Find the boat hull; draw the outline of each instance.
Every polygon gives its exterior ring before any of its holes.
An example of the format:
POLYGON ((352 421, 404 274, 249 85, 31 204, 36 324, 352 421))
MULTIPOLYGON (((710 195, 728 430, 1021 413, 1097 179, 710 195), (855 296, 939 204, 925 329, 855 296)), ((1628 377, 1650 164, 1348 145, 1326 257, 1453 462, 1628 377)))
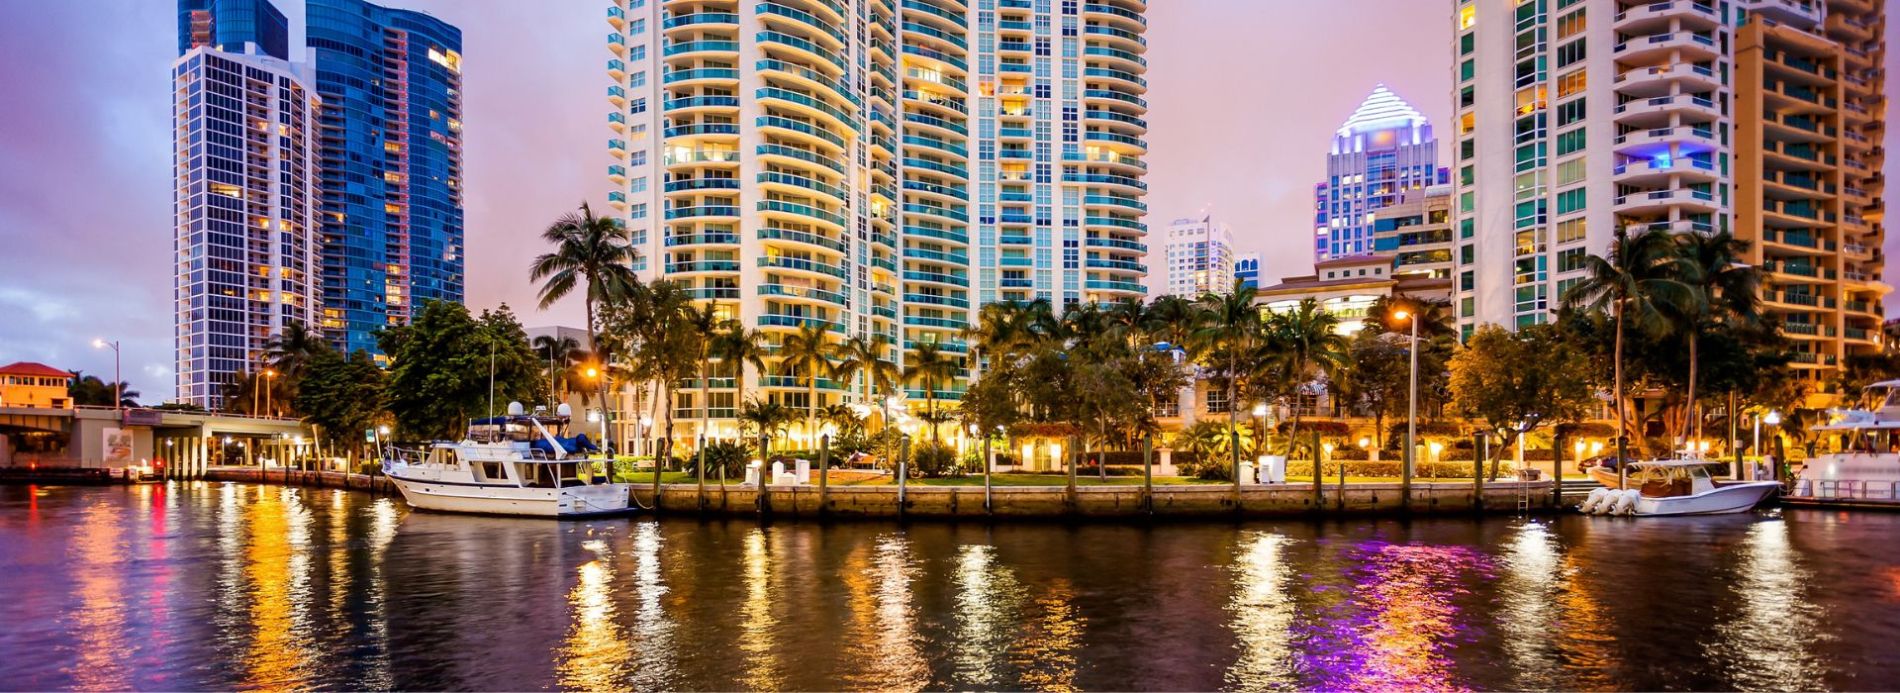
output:
POLYGON ((628 484, 608 484, 561 488, 525 488, 510 486, 464 484, 409 478, 391 474, 389 478, 412 507, 423 510, 460 513, 563 518, 596 517, 630 512, 630 489, 628 484))
POLYGON ((1779 484, 1769 481, 1723 484, 1703 493, 1687 496, 1657 497, 1639 497, 1634 504, 1633 514, 1639 516, 1700 515, 1738 513, 1751 510, 1779 488, 1779 484))

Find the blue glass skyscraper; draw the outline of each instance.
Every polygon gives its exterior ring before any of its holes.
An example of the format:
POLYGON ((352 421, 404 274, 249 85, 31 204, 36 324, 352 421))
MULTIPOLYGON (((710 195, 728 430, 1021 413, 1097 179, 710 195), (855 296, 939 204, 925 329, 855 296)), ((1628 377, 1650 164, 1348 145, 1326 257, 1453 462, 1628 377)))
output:
POLYGON ((282 60, 289 60, 289 34, 287 18, 268 0, 180 0, 178 16, 178 54, 183 55, 193 48, 201 46, 232 53, 243 53, 246 42, 257 44, 264 54, 282 60))
POLYGON ((345 350, 364 349, 376 354, 375 331, 406 322, 423 301, 464 299, 464 247, 460 68, 461 30, 420 12, 386 8, 358 0, 308 0, 305 43, 315 56, 317 90, 321 98, 321 219, 323 235, 323 330, 332 343, 345 350))

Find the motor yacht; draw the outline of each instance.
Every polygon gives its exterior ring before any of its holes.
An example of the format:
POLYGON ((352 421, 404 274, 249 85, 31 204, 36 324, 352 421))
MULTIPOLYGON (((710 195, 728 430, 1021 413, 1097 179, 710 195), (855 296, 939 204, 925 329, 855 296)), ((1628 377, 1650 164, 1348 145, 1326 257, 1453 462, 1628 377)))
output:
POLYGON ((439 442, 420 450, 386 450, 381 468, 411 506, 424 510, 482 514, 574 518, 630 512, 631 484, 611 482, 611 463, 604 457, 591 458, 586 455, 599 450, 585 435, 561 436, 571 417, 567 406, 562 404, 556 415, 523 414, 520 403, 510 403, 507 416, 473 420, 463 441, 439 442))

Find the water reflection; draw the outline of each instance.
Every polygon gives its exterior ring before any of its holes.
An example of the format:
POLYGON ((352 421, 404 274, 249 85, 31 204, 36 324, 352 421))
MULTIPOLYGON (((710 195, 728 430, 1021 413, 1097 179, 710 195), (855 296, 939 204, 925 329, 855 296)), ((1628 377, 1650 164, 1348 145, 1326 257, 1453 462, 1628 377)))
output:
POLYGON ((845 581, 853 617, 854 642, 859 646, 847 649, 848 664, 858 672, 846 678, 853 687, 872 690, 918 690, 928 683, 928 668, 918 648, 911 589, 915 568, 910 557, 908 540, 898 534, 886 534, 878 537, 870 552, 868 564, 858 578, 845 581))
POLYGON ((1237 639, 1238 659, 1226 673, 1226 685, 1237 690, 1272 690, 1298 687, 1289 630, 1295 618, 1295 604, 1287 591, 1291 571, 1282 558, 1289 539, 1276 533, 1250 531, 1238 546, 1232 568, 1234 584, 1227 608, 1231 615, 1229 626, 1237 639))
POLYGON ((937 525, 633 521, 574 523, 409 514, 398 500, 328 491, 204 483, 148 489, 0 489, 0 643, 10 688, 27 689, 740 689, 1373 689, 1900 689, 1900 661, 1888 651, 1900 635, 1894 583, 1900 515, 1810 513, 1644 522, 1608 518, 1200 525, 975 528, 937 525))
POLYGON ((1013 625, 1019 621, 1025 590, 1010 568, 1000 563, 994 545, 965 545, 959 547, 953 579, 956 591, 955 609, 958 625, 951 647, 954 653, 955 674, 958 681, 978 688, 1005 688, 1009 685, 995 665, 995 653, 1004 651, 1015 635, 1013 625))
POLYGON ((245 545, 244 596, 250 641, 242 660, 245 666, 244 687, 255 689, 286 689, 299 686, 312 659, 300 609, 308 604, 305 591, 308 563, 295 551, 304 538, 302 518, 292 519, 297 513, 295 492, 289 489, 266 489, 247 506, 244 514, 248 540, 245 545))
POLYGON ((1352 599, 1360 614, 1357 638, 1360 651, 1357 661, 1347 668, 1340 687, 1361 690, 1457 690, 1465 687, 1452 679, 1452 663, 1446 652, 1463 627, 1454 598, 1467 592, 1467 582, 1474 573, 1483 574, 1489 567, 1483 556, 1467 547, 1383 544, 1374 542, 1359 549, 1352 599))
POLYGON ((740 687, 753 690, 778 690, 782 684, 778 676, 779 661, 774 641, 774 626, 772 584, 773 572, 766 534, 762 528, 745 533, 741 557, 743 566, 741 578, 745 587, 743 601, 739 606, 741 631, 738 655, 744 668, 740 681, 740 687))
POLYGON ((568 689, 595 690, 612 690, 626 687, 620 677, 633 661, 633 652, 621 628, 614 620, 616 607, 612 592, 614 586, 614 572, 606 542, 597 539, 583 542, 582 548, 595 554, 595 558, 579 566, 577 579, 568 594, 573 624, 565 641, 556 654, 561 687, 568 689))
POLYGON ((1735 612, 1714 629, 1719 638, 1708 645, 1710 659, 1727 664, 1728 675, 1742 689, 1813 690, 1825 687, 1821 666, 1812 648, 1827 645, 1828 636, 1817 627, 1818 614, 1806 605, 1805 593, 1811 577, 1793 555, 1786 521, 1765 521, 1749 526, 1734 571, 1734 594, 1739 602, 1735 612))
POLYGON ((125 559, 121 533, 124 527, 116 516, 116 509, 102 503, 87 507, 82 513, 68 553, 76 563, 74 591, 80 601, 70 618, 77 641, 73 650, 76 660, 68 671, 82 689, 115 690, 128 688, 130 681, 124 662, 129 645, 126 636, 127 608, 124 600, 128 596, 122 580, 125 559))

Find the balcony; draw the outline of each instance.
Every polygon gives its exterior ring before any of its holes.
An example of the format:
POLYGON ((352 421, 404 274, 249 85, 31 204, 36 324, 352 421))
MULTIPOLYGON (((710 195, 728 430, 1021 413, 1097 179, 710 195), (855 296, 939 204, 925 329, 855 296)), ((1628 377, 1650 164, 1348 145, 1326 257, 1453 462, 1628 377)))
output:
POLYGON ((1671 176, 1680 176, 1682 180, 1698 182, 1712 182, 1717 179, 1716 168, 1712 160, 1699 158, 1680 158, 1662 155, 1654 157, 1629 161, 1614 167, 1615 182, 1620 185, 1653 186, 1665 184, 1671 176))
POLYGON ((1615 15, 1613 28, 1621 33, 1641 34, 1660 29, 1669 29, 1672 20, 1680 20, 1682 26, 1704 30, 1714 29, 1720 24, 1720 16, 1711 3, 1685 0, 1675 0, 1636 6, 1615 15))
POLYGON ((1680 59, 1692 61, 1714 60, 1721 57, 1713 36, 1689 31, 1633 37, 1614 46, 1613 53, 1617 60, 1638 61, 1658 58, 1676 52, 1680 59))
POLYGON ((1713 193, 1709 191, 1682 188, 1633 193, 1617 197, 1614 202, 1613 211, 1619 214, 1646 214, 1663 212, 1675 207, 1682 207, 1692 211, 1714 212, 1718 210, 1713 193))

